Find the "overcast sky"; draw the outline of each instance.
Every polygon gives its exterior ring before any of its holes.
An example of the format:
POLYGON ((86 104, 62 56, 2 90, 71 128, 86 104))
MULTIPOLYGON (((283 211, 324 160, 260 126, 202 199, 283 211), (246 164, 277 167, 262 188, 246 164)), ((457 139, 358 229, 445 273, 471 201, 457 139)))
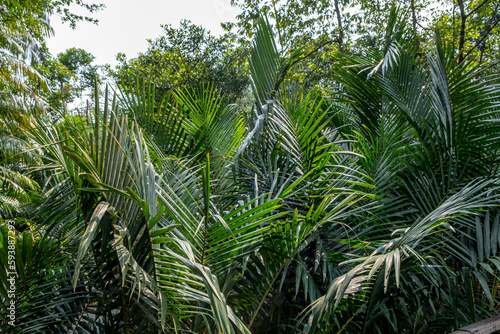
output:
MULTIPOLYGON (((51 52, 55 55, 72 47, 81 48, 91 53, 96 57, 95 64, 103 64, 108 63, 116 65, 115 56, 119 51, 125 53, 128 58, 133 58, 140 52, 146 51, 147 45, 146 40, 160 36, 161 32, 160 24, 171 24, 175 27, 179 27, 180 19, 187 19, 210 30, 215 36, 223 33, 220 22, 234 21, 239 10, 230 6, 230 0, 99 0, 87 2, 97 2, 106 4, 106 8, 98 13, 88 15, 100 20, 98 25, 85 22, 79 22, 75 30, 71 29, 67 23, 63 25, 58 17, 51 17, 51 24, 55 31, 55 36, 48 39, 47 44, 51 52)), ((81 9, 78 14, 86 14, 81 9)))

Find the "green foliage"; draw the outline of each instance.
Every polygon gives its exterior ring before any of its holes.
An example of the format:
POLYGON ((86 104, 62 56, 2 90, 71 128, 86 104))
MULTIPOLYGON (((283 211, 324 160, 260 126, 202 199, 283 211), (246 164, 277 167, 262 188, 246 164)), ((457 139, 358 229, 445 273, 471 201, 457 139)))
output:
POLYGON ((36 39, 43 39, 50 30, 46 20, 48 16, 55 14, 59 15, 63 22, 69 22, 71 27, 75 28, 78 21, 84 20, 90 22, 97 23, 98 21, 90 17, 80 15, 73 12, 67 8, 71 5, 76 5, 91 13, 97 12, 105 6, 101 4, 89 4, 82 0, 54 0, 46 1, 42 3, 35 0, 5 0, 1 2, 2 10, 2 24, 15 24, 19 27, 23 27, 30 30, 36 39))
POLYGON ((500 9, 500 4, 496 1, 464 1, 460 0, 455 3, 447 3, 446 9, 443 14, 435 18, 435 26, 439 28, 444 39, 453 44, 456 54, 461 54, 460 61, 464 58, 469 58, 479 62, 486 61, 493 63, 498 61, 498 49, 500 41, 500 17, 498 13, 500 9))
POLYGON ((65 110, 70 103, 74 101, 76 97, 81 96, 85 90, 93 90, 96 82, 100 84, 100 79, 97 72, 97 67, 91 64, 95 57, 83 49, 71 48, 61 53, 55 58, 47 54, 43 60, 35 67, 48 82, 50 90, 43 94, 46 98, 50 109, 57 110, 65 110))
MULTIPOLYGON (((499 137, 499 73, 462 55, 437 32, 431 46, 422 47, 401 10, 393 6, 387 12, 387 24, 376 47, 354 54, 345 51, 321 55, 330 66, 319 87, 313 82, 303 83, 302 66, 308 66, 315 51, 283 42, 266 19, 260 19, 249 52, 249 69, 253 103, 250 111, 231 104, 238 95, 201 76, 195 84, 179 75, 178 86, 162 87, 156 68, 131 66, 152 55, 145 54, 119 68, 117 75, 124 75, 119 93, 112 96, 107 89, 101 102, 96 91, 93 113, 86 118, 67 114, 57 121, 24 113, 18 118, 2 115, 3 126, 11 139, 10 151, 3 153, 3 193, 23 198, 28 191, 37 193, 36 205, 16 214, 16 252, 19 293, 14 297, 22 324, 18 332, 151 333, 442 333, 499 313, 500 228, 499 137), (5 168, 14 163, 34 166, 32 178, 5 168), (150 84, 144 76, 127 86, 127 75, 144 70, 154 76, 150 84), (14 119, 23 131, 11 131, 9 124, 14 119), (22 228, 25 221, 36 230, 22 228)), ((186 24, 179 30, 166 27, 166 36, 151 43, 150 51, 158 48, 169 71, 182 60, 203 62, 215 40, 195 26, 186 24)), ((69 72, 92 58, 74 49, 59 58, 69 72)), ((0 275, 5 276, 7 225, 1 224, 0 275)), ((6 320, 7 286, 2 279, 0 318, 6 320)))
POLYGON ((78 20, 97 21, 91 18, 75 14, 67 8, 70 4, 75 4, 91 12, 99 11, 104 5, 88 4, 81 0, 58 0, 41 2, 32 0, 14 1, 0 1, 0 59, 1 63, 0 72, 0 87, 3 91, 8 90, 21 91, 29 93, 40 88, 44 88, 44 82, 39 73, 30 66, 35 61, 39 58, 46 38, 50 36, 53 32, 48 22, 50 15, 56 14, 60 15, 63 21, 69 22, 73 28, 78 20))
POLYGON ((269 13, 271 18, 277 23, 276 29, 280 32, 280 41, 289 41, 295 37, 307 37, 308 39, 315 38, 322 35, 331 35, 335 33, 335 29, 331 24, 335 16, 331 1, 305 1, 301 0, 285 1, 274 0, 272 1, 247 0, 241 1, 232 0, 231 4, 242 9, 242 12, 237 16, 238 23, 226 23, 222 26, 229 31, 236 26, 240 34, 250 37, 257 31, 258 23, 262 13, 269 13))
POLYGON ((240 47, 236 47, 223 37, 216 38, 203 28, 184 19, 177 30, 170 25, 163 25, 163 35, 153 40, 149 40, 148 50, 134 59, 127 60, 122 57, 118 57, 121 63, 112 73, 119 83, 126 84, 138 78, 154 84, 158 95, 162 96, 167 92, 180 88, 201 86, 206 83, 215 84, 229 101, 233 101, 243 95, 248 83, 248 70, 245 63, 246 50, 240 47))
POLYGON ((78 77, 77 83, 78 83, 80 89, 90 89, 94 88, 95 82, 100 82, 99 78, 97 74, 97 70, 96 66, 93 66, 92 63, 96 57, 82 49, 74 48, 70 48, 64 52, 57 55, 58 60, 67 68, 72 74, 78 77))

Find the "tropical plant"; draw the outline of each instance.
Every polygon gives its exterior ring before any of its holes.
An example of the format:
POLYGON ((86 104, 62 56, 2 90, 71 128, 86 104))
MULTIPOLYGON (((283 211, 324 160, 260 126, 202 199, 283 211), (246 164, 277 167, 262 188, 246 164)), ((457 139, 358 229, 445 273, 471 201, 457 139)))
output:
MULTIPOLYGON (((498 164, 499 75, 484 75, 485 67, 466 60, 458 63, 453 49, 436 35, 434 48, 424 55, 415 47, 412 31, 394 6, 390 13, 382 49, 356 56, 337 55, 330 76, 332 91, 315 90, 294 81, 289 70, 311 55, 303 48, 295 50, 276 42, 270 23, 261 18, 250 53, 251 88, 255 102, 250 112, 231 104, 212 83, 178 89, 158 98, 153 84, 124 87, 113 96, 106 90, 102 104, 96 95, 94 114, 85 121, 73 116, 57 123, 45 117, 30 117, 24 124, 28 143, 38 150, 39 165, 34 171, 43 177, 43 196, 31 213, 37 230, 18 230, 16 237, 19 279, 15 299, 22 325, 15 328, 20 332, 130 333, 134 332, 227 333, 440 333, 498 313, 500 298, 498 290, 500 227, 498 164)), ((7 321, 7 282, 2 278, 2 320, 7 321)), ((2 224, 1 263, 6 268, 6 226, 2 224)))

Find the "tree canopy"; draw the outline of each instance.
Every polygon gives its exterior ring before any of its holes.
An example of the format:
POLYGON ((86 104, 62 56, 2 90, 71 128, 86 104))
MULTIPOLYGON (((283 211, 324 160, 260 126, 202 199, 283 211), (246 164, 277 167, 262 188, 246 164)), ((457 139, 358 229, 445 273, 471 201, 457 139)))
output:
POLYGON ((121 64, 112 73, 118 82, 135 81, 138 77, 141 82, 153 82, 160 95, 177 88, 196 86, 203 83, 215 83, 225 96, 233 100, 242 96, 248 84, 248 70, 245 60, 247 52, 244 48, 238 47, 222 36, 217 38, 211 35, 209 31, 186 20, 182 20, 179 28, 174 28, 170 25, 163 25, 163 35, 153 40, 148 40, 148 50, 136 58, 128 60, 122 55, 117 56, 121 64))
POLYGON ((84 114, 66 107, 72 91, 88 86, 95 76, 92 54, 77 48, 41 60, 36 68, 4 47, 4 55, 48 83, 46 92, 31 90, 32 81, 20 80, 26 89, 13 89, 19 74, 4 66, 4 79, 0 109, 0 327, 2 332, 39 333, 445 333, 500 313, 500 88, 500 74, 497 63, 497 3, 490 0, 446 3, 430 16, 427 0, 407 1, 398 6, 384 2, 352 1, 244 1, 235 2, 244 10, 237 25, 244 40, 238 41, 237 32, 217 38, 201 27, 184 20, 178 29, 166 24, 162 36, 149 41, 148 50, 131 60, 123 58, 112 74, 118 85, 94 90, 93 103, 84 114))

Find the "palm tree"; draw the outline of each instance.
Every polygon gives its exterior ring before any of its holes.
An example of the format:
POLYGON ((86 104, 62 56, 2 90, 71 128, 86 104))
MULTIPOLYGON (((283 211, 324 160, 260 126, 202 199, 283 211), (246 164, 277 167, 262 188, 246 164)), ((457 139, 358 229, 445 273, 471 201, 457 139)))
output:
POLYGON ((341 57, 333 77, 344 87, 345 99, 350 101, 345 113, 349 122, 347 137, 354 138, 353 149, 364 157, 357 163, 363 173, 372 180, 378 208, 363 212, 361 222, 351 227, 356 233, 356 250, 332 252, 345 271, 329 284, 327 293, 312 304, 308 327, 311 331, 378 332, 442 333, 444 329, 456 328, 498 312, 498 264, 496 258, 499 240, 497 215, 498 177, 496 167, 498 162, 497 145, 498 128, 494 122, 498 117, 498 92, 493 77, 483 76, 481 65, 457 64, 449 47, 443 44, 437 33, 435 49, 422 60, 413 49, 403 24, 395 21, 397 11, 393 11, 387 34, 386 46, 377 62, 367 57, 341 57), (339 317, 349 318, 348 322, 340 321, 339 317))
MULTIPOLYGON (((484 76, 482 66, 464 62, 457 64, 449 47, 436 36, 436 47, 423 58, 412 46, 412 38, 399 11, 392 9, 383 49, 363 56, 339 55, 332 76, 334 92, 308 91, 287 76, 289 69, 309 55, 302 49, 292 51, 275 42, 270 24, 262 18, 250 53, 251 83, 255 104, 249 112, 227 103, 215 86, 180 89, 158 103, 153 88, 124 87, 112 98, 106 90, 102 109, 97 96, 89 126, 72 117, 61 123, 32 117, 25 123, 26 141, 40 150, 38 173, 44 176, 43 197, 31 214, 37 218, 37 231, 18 232, 16 256, 23 259, 16 300, 22 324, 16 330, 24 332, 130 333, 134 332, 231 333, 332 333, 435 333, 459 327, 499 312, 498 284, 500 228, 497 149, 499 100, 496 76, 484 76)), ((7 238, 4 230, 0 260, 5 267, 7 238)), ((2 297, 8 287, 2 282, 0 290, 2 297)), ((5 306, 0 313, 5 322, 5 306)))

